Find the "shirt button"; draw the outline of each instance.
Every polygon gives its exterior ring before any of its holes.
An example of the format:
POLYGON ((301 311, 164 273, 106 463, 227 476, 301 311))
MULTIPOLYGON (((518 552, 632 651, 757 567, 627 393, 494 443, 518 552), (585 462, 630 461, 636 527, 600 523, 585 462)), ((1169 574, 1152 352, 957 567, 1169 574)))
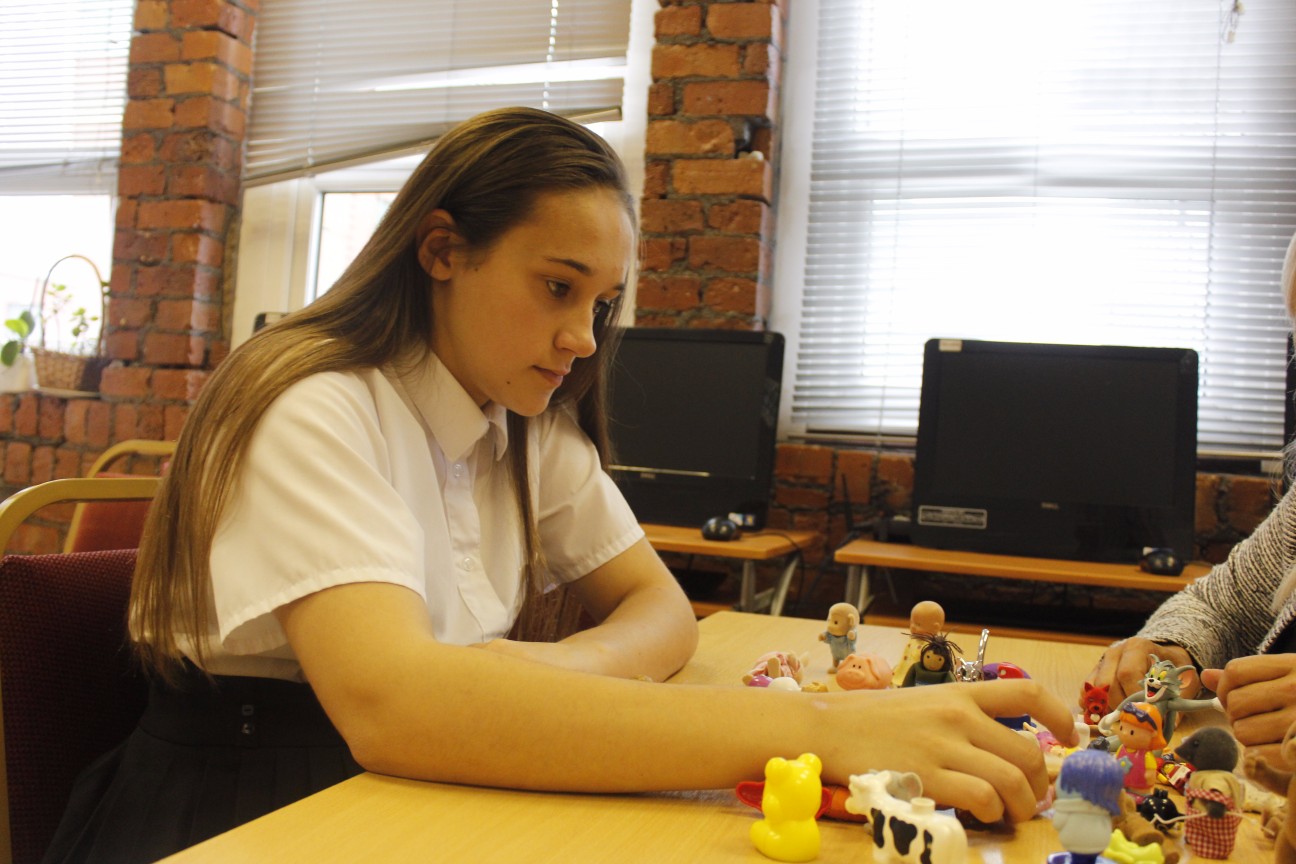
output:
POLYGON ((461 463, 455 463, 452 468, 452 473, 455 478, 462 478, 465 472, 465 466, 461 463))
POLYGON ((471 557, 464 557, 460 563, 462 569, 470 571, 474 569, 475 565, 475 560, 471 557))

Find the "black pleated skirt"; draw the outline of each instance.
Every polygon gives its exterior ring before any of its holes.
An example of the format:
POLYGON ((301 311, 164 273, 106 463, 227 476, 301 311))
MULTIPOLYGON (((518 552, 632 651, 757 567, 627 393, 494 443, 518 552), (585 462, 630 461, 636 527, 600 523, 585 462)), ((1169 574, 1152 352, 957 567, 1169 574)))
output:
POLYGON ((214 683, 193 669, 176 689, 155 683, 145 713, 127 741, 91 765, 78 780, 67 809, 43 861, 47 864, 128 864, 152 862, 360 773, 361 769, 307 685, 270 679, 217 676, 214 683))

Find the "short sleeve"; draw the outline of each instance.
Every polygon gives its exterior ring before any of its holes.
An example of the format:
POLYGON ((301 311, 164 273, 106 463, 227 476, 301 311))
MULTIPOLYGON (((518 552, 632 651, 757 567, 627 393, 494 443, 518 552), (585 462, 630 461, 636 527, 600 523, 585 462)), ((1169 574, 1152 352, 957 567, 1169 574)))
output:
POLYGON ((565 408, 547 412, 539 424, 537 469, 538 527, 550 574, 556 581, 567 582, 580 578, 623 552, 645 535, 632 511, 612 479, 602 468, 596 448, 565 408))
POLYGON ((406 586, 425 598, 422 529, 392 484, 391 442, 384 439, 370 382, 353 373, 321 373, 297 382, 272 403, 258 425, 215 536, 211 556, 213 596, 221 646, 234 655, 267 652, 285 645, 287 639, 272 612, 285 604, 328 587, 355 582, 386 582, 406 586))

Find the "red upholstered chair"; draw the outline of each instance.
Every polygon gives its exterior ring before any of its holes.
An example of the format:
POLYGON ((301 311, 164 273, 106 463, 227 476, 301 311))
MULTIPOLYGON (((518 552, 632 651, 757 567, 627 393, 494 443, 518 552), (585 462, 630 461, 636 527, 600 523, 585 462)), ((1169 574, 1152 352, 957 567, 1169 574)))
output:
MULTIPOLYGON (((64 552, 106 550, 138 547, 150 501, 80 502, 75 509, 63 549, 64 552)), ((174 453, 175 442, 138 439, 131 439, 120 442, 105 450, 92 465, 86 476, 127 477, 134 475, 109 473, 108 469, 121 459, 132 456, 147 456, 165 459, 174 453)))
MULTIPOLYGON (((9 555, 0 560, 0 862, 38 862, 56 827, 77 774, 125 738, 141 714, 146 696, 146 680, 133 666, 126 635, 126 611, 137 550, 122 550, 30 556, 9 555)), ((147 500, 156 493, 158 477, 61 479, 31 487, 0 503, 0 547, 28 515, 47 504, 80 500, 147 500)))

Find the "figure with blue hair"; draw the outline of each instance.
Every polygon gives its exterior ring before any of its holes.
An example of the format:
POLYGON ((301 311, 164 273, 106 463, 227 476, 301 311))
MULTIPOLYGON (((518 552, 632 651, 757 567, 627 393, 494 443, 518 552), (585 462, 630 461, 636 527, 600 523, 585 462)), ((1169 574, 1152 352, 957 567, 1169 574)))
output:
POLYGON ((1112 754, 1097 750, 1079 750, 1066 757, 1062 764, 1056 783, 1056 796, 1052 820, 1065 851, 1048 855, 1048 864, 1094 864, 1111 841, 1113 818, 1120 815, 1125 771, 1112 754))

